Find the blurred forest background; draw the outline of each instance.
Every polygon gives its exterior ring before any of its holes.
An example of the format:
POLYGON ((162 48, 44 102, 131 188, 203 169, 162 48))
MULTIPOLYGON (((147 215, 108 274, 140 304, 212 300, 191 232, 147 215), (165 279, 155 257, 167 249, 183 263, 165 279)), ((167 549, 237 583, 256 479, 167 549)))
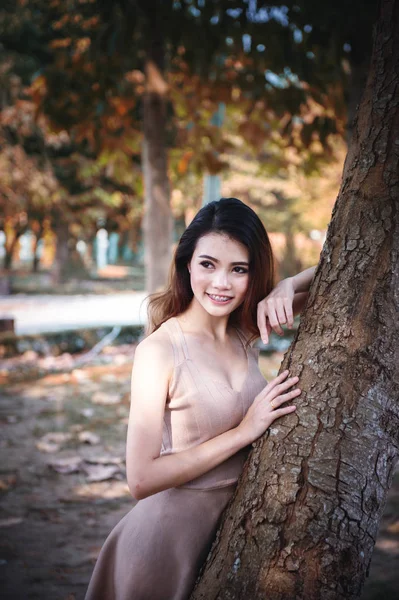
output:
MULTIPOLYGON (((132 326, 145 293, 164 284, 173 245, 202 204, 223 196, 236 196, 251 206, 264 221, 276 255, 280 278, 318 262, 340 181, 353 120, 367 74, 378 2, 369 0, 289 0, 281 4, 247 0, 2 0, 0 8, 0 311, 3 316, 25 318, 25 334, 34 330, 41 335, 0 334, 1 421, 4 427, 0 445, 5 458, 0 473, 0 529, 0 575, 4 599, 44 598, 72 600, 83 597, 99 548, 111 528, 132 506, 124 471, 124 450, 129 404, 129 381, 135 346, 142 330, 117 326, 122 311, 132 326), (109 316, 107 328, 94 329, 88 321, 94 313, 109 316), (68 311, 81 327, 70 335, 61 319, 68 311), (60 321, 56 335, 47 333, 60 321)), ((396 478, 380 530, 364 600, 396 598, 397 580, 399 486, 396 478)), ((276 375, 289 340, 261 355, 261 367, 267 379, 276 375)))
MULTIPOLYGON (((13 273, 11 280, 3 277, 3 288, 16 291, 52 288, 72 278, 97 279, 104 273, 116 278, 127 276, 132 287, 158 287, 162 281, 145 286, 143 267, 150 246, 142 226, 146 203, 144 185, 146 173, 160 173, 164 207, 146 208, 154 222, 164 209, 172 216, 174 241, 204 201, 235 195, 252 206, 259 214, 272 238, 282 277, 317 262, 339 185, 351 123, 366 75, 371 45, 371 29, 376 13, 376 2, 286 2, 281 7, 251 0, 158 2, 82 0, 5 0, 0 15, 1 59, 0 198, 0 249, 3 273, 13 273), (149 141, 167 161, 165 181, 155 154, 144 157, 145 140, 149 141), (145 98, 154 93, 162 98, 162 106, 145 112, 145 98), (150 130, 151 122, 160 123, 157 140, 150 130)), ((167 225, 160 230, 166 239, 170 234, 167 225)))

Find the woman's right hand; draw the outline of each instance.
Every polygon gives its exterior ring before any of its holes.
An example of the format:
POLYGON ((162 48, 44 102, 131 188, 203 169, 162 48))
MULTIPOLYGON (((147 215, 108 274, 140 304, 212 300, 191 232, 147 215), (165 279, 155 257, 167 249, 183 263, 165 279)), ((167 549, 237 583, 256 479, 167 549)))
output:
POLYGON ((296 410, 296 406, 287 406, 279 408, 285 403, 300 395, 301 391, 298 387, 290 390, 298 381, 299 377, 292 377, 287 379, 289 372, 285 371, 268 383, 265 387, 256 397, 238 428, 247 445, 251 443, 261 436, 276 419, 284 415, 292 413, 296 410))

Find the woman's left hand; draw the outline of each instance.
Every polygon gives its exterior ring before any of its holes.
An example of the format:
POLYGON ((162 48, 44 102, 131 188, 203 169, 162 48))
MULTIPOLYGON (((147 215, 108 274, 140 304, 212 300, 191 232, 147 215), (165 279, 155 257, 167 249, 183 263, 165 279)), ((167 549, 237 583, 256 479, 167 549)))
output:
POLYGON ((289 277, 281 281, 277 285, 268 296, 258 303, 257 312, 257 322, 261 338, 264 344, 268 343, 270 333, 272 329, 279 335, 283 335, 282 324, 286 324, 291 329, 294 323, 293 304, 295 293, 293 278, 289 277))

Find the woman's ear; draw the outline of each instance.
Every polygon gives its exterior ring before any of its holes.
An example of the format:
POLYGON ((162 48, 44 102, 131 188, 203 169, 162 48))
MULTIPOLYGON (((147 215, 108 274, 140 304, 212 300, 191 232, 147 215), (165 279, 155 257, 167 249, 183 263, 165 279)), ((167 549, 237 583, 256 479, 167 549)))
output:
POLYGON ((187 268, 190 275, 191 273, 190 263, 187 263, 187 268))

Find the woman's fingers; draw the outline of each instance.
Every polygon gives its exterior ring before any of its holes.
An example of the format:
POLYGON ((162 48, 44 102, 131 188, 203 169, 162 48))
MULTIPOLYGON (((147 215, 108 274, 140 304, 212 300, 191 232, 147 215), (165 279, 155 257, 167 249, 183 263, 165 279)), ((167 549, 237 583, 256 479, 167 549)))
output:
POLYGON ((286 301, 288 299, 278 299, 276 303, 276 312, 279 323, 280 324, 285 324, 287 320, 286 317, 285 307, 286 301))
POLYGON ((293 326, 294 321, 292 299, 291 301, 289 297, 285 297, 278 300, 278 303, 276 309, 278 319, 280 324, 286 324, 290 328, 294 327, 293 326))
POLYGON ((296 406, 290 406, 281 408, 274 410, 271 414, 272 418, 273 416, 273 421, 280 417, 293 412, 296 410, 296 406))
POLYGON ((266 385, 260 393, 262 397, 262 399, 266 397, 274 388, 286 379, 290 371, 286 370, 281 373, 275 378, 266 385))
POLYGON ((277 382, 269 391, 267 395, 270 401, 280 395, 294 385, 299 381, 299 377, 292 377, 285 380, 277 382))
POLYGON ((267 316, 264 308, 263 303, 259 303, 257 313, 257 323, 261 338, 264 344, 267 344, 269 340, 269 333, 267 325, 267 316))
POLYGON ((295 388, 295 389, 285 394, 282 394, 272 399, 270 403, 273 409, 274 409, 300 395, 301 391, 299 388, 295 388))
POLYGON ((294 324, 294 322, 293 307, 292 302, 287 299, 287 300, 284 305, 287 321, 286 320, 288 328, 292 328, 294 324))
POLYGON ((267 315, 271 326, 274 331, 280 335, 283 335, 283 331, 280 325, 276 309, 276 305, 274 301, 272 299, 268 301, 267 308, 267 315))
POLYGON ((283 335, 282 324, 287 324, 288 327, 292 328, 294 323, 292 299, 288 296, 284 296, 282 297, 269 297, 258 304, 257 317, 257 322, 261 338, 264 343, 268 343, 271 329, 273 329, 278 335, 283 335))

